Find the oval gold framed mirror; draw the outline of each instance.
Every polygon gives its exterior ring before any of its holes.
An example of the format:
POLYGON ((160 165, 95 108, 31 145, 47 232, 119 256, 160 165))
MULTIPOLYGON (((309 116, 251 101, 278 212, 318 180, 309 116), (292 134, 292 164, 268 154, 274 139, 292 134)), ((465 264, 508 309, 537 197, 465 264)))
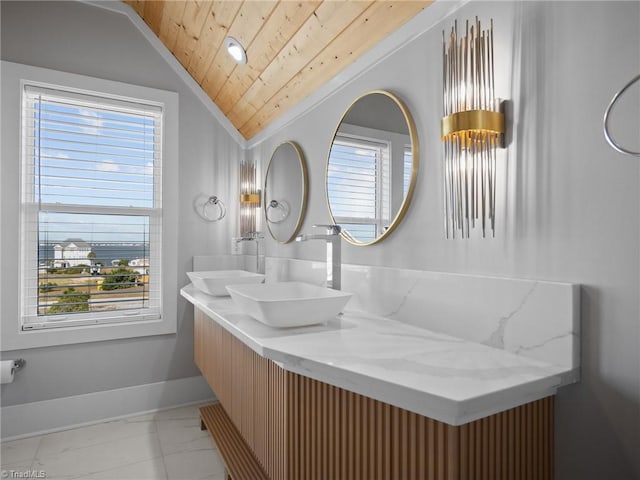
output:
POLYGON ((304 156, 300 148, 295 142, 287 141, 277 146, 272 155, 265 175, 264 198, 264 203, 263 207, 267 228, 272 238, 280 243, 288 243, 294 239, 301 227, 306 210, 308 186, 308 177, 306 164, 304 156))
POLYGON ((334 223, 341 226, 343 238, 351 244, 362 246, 374 244, 389 236, 403 219, 411 201, 415 187, 419 162, 419 149, 415 125, 408 109, 399 97, 388 91, 375 90, 358 97, 347 109, 335 130, 327 162, 325 183, 327 204, 334 223))

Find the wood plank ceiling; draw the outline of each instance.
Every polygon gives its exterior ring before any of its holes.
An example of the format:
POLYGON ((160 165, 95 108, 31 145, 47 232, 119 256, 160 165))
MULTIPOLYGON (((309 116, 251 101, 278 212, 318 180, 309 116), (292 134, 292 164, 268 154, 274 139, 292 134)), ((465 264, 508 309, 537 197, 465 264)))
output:
POLYGON ((256 1, 174 1, 123 0, 134 9, 245 138, 249 139, 293 106, 332 78, 370 48, 401 26, 432 2, 427 0, 373 1, 352 0, 256 1), (224 38, 231 35, 241 42, 247 53, 247 65, 237 65, 225 51, 224 38))

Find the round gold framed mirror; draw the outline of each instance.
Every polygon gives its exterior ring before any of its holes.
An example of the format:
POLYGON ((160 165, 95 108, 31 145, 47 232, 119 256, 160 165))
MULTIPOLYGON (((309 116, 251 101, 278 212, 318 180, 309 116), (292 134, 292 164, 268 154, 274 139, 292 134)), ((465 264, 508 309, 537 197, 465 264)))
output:
POLYGON ((362 246, 374 244, 389 236, 403 219, 411 201, 415 187, 419 162, 419 149, 415 125, 408 109, 399 97, 387 91, 375 90, 358 97, 347 109, 335 130, 327 161, 326 176, 326 197, 329 211, 334 223, 341 226, 343 238, 351 244, 362 246))
POLYGON ((263 207, 267 228, 272 238, 280 243, 287 243, 293 240, 297 234, 302 224, 306 210, 308 185, 307 167, 304 156, 300 148, 295 142, 287 141, 277 146, 272 155, 265 175, 264 198, 264 203, 263 207))

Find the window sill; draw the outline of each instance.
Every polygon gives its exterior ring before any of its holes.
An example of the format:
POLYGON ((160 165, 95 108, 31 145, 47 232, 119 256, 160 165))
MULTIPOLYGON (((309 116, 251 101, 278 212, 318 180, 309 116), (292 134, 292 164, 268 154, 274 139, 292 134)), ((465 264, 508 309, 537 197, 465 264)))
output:
POLYGON ((162 187, 163 197, 162 224, 162 249, 167 254, 162 256, 162 319, 133 321, 124 317, 127 322, 21 331, 20 291, 16 276, 20 271, 20 260, 14 253, 20 248, 20 215, 16 205, 20 204, 20 175, 19 162, 3 162, 0 166, 0 215, 2 222, 0 237, 2 248, 0 255, 0 325, 2 333, 0 337, 0 351, 47 347, 160 335, 175 334, 177 330, 178 268, 177 258, 178 246, 178 169, 179 101, 177 93, 68 73, 2 61, 1 76, 2 112, 2 158, 20 158, 20 122, 14 119, 20 119, 22 82, 54 84, 84 90, 103 92, 127 98, 143 98, 165 104, 165 137, 162 187))
POLYGON ((3 329, 1 350, 3 351, 32 348, 51 347, 49 346, 103 341, 137 337, 170 334, 176 334, 176 323, 175 316, 173 322, 166 319, 160 319, 148 321, 126 321, 122 323, 108 323, 95 325, 71 326, 64 327, 9 331, 3 329))

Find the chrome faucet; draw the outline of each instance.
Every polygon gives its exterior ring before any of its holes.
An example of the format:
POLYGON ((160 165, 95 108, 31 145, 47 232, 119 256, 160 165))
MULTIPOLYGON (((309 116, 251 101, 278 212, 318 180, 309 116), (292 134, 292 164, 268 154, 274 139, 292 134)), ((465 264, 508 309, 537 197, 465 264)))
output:
POLYGON ((256 268, 256 273, 264 273, 264 269, 261 269, 260 256, 260 240, 264 238, 263 232, 255 231, 247 232, 247 236, 241 237, 236 240, 236 242, 248 242, 255 241, 256 268))
POLYGON ((314 228, 325 228, 325 234, 302 234, 297 236, 295 240, 299 242, 311 240, 322 240, 326 241, 326 279, 327 287, 337 290, 341 290, 341 235, 340 237, 341 227, 338 225, 313 225, 314 228))

